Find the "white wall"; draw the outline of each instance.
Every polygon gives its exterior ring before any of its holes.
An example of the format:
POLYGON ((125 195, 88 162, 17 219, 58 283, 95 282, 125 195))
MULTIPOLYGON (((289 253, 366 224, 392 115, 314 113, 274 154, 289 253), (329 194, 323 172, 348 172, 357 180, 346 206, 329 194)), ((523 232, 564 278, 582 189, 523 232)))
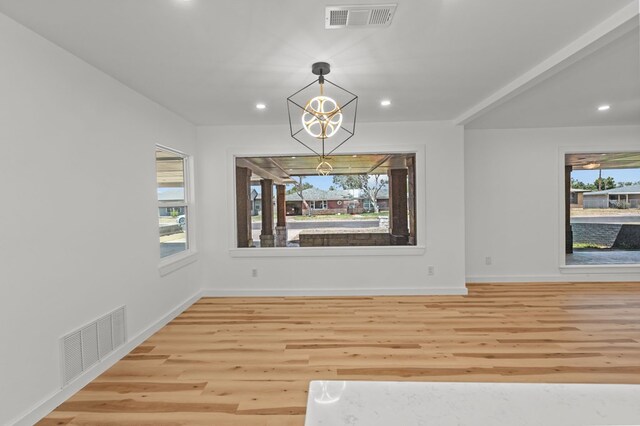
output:
POLYGON ((155 182, 154 144, 161 143, 192 153, 195 146, 195 127, 0 14, 0 187, 2 191, 2 231, 0 245, 0 425, 18 418, 60 390, 59 337, 121 305, 127 305, 129 338, 141 332, 198 291, 196 263, 161 278, 158 272, 159 255, 155 182))
POLYGON ((590 151, 640 150, 640 126, 623 126, 619 127, 598 127, 492 130, 465 130, 466 254, 466 273, 468 282, 497 281, 581 281, 640 280, 639 268, 586 268, 560 269, 560 263, 563 256, 564 209, 563 201, 563 151, 590 151), (485 265, 486 256, 492 257, 492 266, 485 265))
MULTIPOLYGON (((419 244, 426 248, 421 254, 398 256, 388 255, 388 250, 403 248, 374 249, 387 254, 378 256, 367 255, 350 256, 342 251, 336 256, 324 256, 327 251, 337 253, 337 249, 323 249, 321 255, 298 257, 291 256, 238 258, 233 256, 235 228, 233 155, 286 155, 307 153, 289 134, 289 126, 265 126, 243 127, 235 126, 203 127, 198 129, 198 186, 200 198, 201 263, 204 287, 211 294, 331 294, 464 293, 464 277, 463 130, 445 122, 429 123, 359 124, 356 135, 340 149, 341 153, 356 153, 397 150, 416 148, 419 153, 417 160, 418 220, 419 244), (427 265, 435 266, 435 275, 427 276, 427 265), (258 268, 258 277, 253 278, 251 272, 258 268)), ((255 253, 265 250, 293 251, 301 249, 238 249, 255 253)))

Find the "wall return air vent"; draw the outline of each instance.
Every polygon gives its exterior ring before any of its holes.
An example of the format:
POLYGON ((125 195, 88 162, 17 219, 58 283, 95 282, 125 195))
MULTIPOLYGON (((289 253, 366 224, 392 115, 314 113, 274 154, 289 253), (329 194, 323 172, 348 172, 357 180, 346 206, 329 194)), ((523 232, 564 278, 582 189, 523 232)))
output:
POLYGON ((378 27, 391 25, 390 24, 398 4, 384 4, 382 5, 365 5, 343 6, 327 6, 325 13, 325 29, 334 29, 352 27, 378 27))
POLYGON ((61 338, 62 381, 63 387, 79 376, 126 342, 126 310, 124 306, 104 316, 61 338))

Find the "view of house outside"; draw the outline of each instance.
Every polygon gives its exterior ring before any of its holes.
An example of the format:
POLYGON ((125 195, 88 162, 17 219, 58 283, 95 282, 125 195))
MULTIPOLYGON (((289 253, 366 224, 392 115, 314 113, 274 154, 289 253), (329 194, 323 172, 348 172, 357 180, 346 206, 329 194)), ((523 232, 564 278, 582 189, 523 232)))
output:
MULTIPOLYGON (((287 245, 295 247, 300 245, 300 233, 307 234, 317 232, 344 233, 389 233, 389 193, 387 175, 337 175, 335 176, 292 176, 298 183, 286 185, 287 245)), ((254 242, 260 242, 261 224, 261 211, 262 199, 259 185, 253 185, 251 194, 252 234, 254 242)))
POLYGON ((396 153, 379 153, 339 154, 324 158, 308 155, 236 157, 235 183, 236 199, 236 243, 238 248, 273 247, 334 247, 357 246, 363 247, 417 245, 416 186, 416 156, 414 152, 396 153))
POLYGON ((640 168, 621 168, 615 169, 574 170, 571 174, 570 220, 573 237, 573 253, 567 256, 567 264, 640 264, 640 168))
POLYGON ((186 157, 174 151, 158 147, 156 151, 156 169, 158 212, 160 258, 164 258, 187 250, 189 246, 187 230, 188 220, 188 195, 186 189, 187 177, 185 163, 186 157))

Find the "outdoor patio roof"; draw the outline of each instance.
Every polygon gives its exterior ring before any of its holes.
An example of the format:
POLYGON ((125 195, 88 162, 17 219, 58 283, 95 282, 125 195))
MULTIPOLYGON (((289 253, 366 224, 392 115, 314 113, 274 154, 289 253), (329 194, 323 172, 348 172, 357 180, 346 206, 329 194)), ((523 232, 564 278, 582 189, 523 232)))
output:
POLYGON ((619 152, 615 153, 585 153, 567 154, 565 157, 565 164, 573 166, 574 170, 609 169, 640 168, 640 152, 619 152))
MULTIPOLYGON (((294 183, 292 176, 309 176, 318 174, 316 168, 321 160, 316 156, 279 156, 274 157, 245 157, 237 159, 237 166, 250 168, 253 172, 252 180, 259 180, 263 178, 273 179, 275 183, 294 183)), ((357 155, 333 155, 327 158, 333 169, 332 175, 365 174, 386 174, 392 165, 404 164, 407 158, 414 154, 359 154, 357 155)))

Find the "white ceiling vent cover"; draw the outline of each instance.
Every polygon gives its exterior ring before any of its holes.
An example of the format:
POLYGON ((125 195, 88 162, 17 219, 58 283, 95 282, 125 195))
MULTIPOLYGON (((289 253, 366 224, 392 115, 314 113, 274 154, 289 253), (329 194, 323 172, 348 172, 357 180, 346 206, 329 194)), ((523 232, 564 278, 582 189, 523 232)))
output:
POLYGON ((391 22, 398 4, 385 4, 383 5, 365 5, 343 6, 330 6, 326 7, 325 16, 325 29, 334 29, 352 27, 388 26, 391 22))

